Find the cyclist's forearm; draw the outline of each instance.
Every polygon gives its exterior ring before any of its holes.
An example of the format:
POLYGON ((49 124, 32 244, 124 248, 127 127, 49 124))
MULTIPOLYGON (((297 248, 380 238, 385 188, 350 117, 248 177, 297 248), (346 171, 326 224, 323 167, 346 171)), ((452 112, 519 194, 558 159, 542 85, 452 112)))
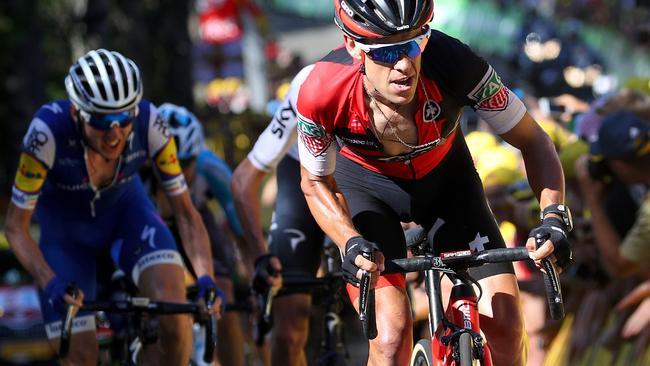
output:
POLYGON ((560 163, 554 150, 550 151, 541 150, 530 153, 522 153, 528 176, 528 180, 531 187, 535 193, 542 209, 551 204, 556 203, 564 203, 564 179, 560 163))
POLYGON ((38 244, 34 241, 29 232, 29 219, 23 220, 19 218, 16 212, 17 208, 10 204, 6 219, 5 233, 11 249, 21 264, 30 274, 35 280, 40 288, 44 288, 50 280, 55 274, 44 258, 38 244))
MULTIPOLYGON (((182 215, 176 215, 176 221, 184 248, 188 257, 191 262, 197 276, 199 277, 206 274, 214 276, 211 248, 208 234, 201 217, 194 208, 187 213, 182 215)), ((222 245, 224 243, 217 243, 222 245)))
POLYGON ((527 112, 515 127, 501 136, 509 143, 519 149, 521 152, 530 186, 535 193, 542 209, 551 204, 564 202, 564 177, 558 155, 552 142, 548 136, 527 112))
POLYGON ((238 166, 233 174, 231 185, 235 209, 239 218, 247 248, 242 248, 249 252, 250 261, 267 252, 266 242, 264 236, 261 224, 261 211, 260 202, 258 194, 262 180, 266 173, 257 169, 246 159, 238 166))
POLYGON ((344 250, 347 240, 352 237, 360 235, 354 226, 343 194, 338 190, 334 178, 331 176, 320 177, 312 175, 303 168, 301 168, 302 179, 301 186, 312 215, 322 229, 334 242, 340 249, 344 250))
POLYGON ((235 195, 234 198, 235 206, 242 226, 243 236, 246 241, 249 250, 252 254, 257 256, 266 252, 267 250, 261 224, 261 207, 256 193, 258 189, 254 188, 235 195))

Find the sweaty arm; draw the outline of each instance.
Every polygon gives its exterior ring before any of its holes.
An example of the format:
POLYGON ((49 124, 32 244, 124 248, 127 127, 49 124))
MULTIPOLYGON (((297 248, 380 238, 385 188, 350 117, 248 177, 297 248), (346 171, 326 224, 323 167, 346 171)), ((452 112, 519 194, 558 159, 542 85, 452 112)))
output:
POLYGON ((353 225, 346 201, 343 195, 338 189, 333 174, 323 176, 319 176, 311 173, 303 166, 301 169, 301 186, 312 215, 322 229, 337 245, 340 248, 341 252, 345 252, 345 246, 348 239, 360 235, 353 225))
MULTIPOLYGON (((512 129, 501 135, 505 141, 516 147, 521 151, 530 185, 537 197, 542 210, 549 205, 556 203, 564 203, 564 177, 559 159, 552 142, 548 136, 527 112, 512 129)), ((547 241, 538 247, 532 237, 528 239, 527 246, 532 253, 532 258, 536 261, 537 265, 541 265, 539 261, 552 255, 557 260, 560 268, 568 264, 571 257, 570 248, 566 239, 567 233, 563 233, 564 239, 557 242, 547 241), (562 248, 554 255, 557 248, 562 248)), ((545 218, 551 217, 552 213, 545 218)))

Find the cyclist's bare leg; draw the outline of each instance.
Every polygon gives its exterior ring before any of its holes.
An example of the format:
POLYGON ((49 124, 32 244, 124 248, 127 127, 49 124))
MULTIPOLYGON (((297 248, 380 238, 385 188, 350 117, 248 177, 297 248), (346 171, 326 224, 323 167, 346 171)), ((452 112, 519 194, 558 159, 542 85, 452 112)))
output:
POLYGON ((311 296, 304 294, 294 294, 275 298, 273 306, 274 322, 272 340, 272 365, 306 366, 307 364, 304 348, 307 342, 309 327, 309 321, 311 301, 311 296))
MULTIPOLYGON (((219 340, 217 350, 217 355, 222 365, 243 366, 244 364, 243 335, 240 322, 240 317, 238 312, 231 311, 224 313, 218 323, 218 330, 219 340)), ((226 303, 232 303, 234 300, 234 294, 233 285, 231 279, 223 276, 218 276, 214 278, 218 287, 225 293, 226 299, 226 303)))
POLYGON ((514 274, 499 274, 479 280, 483 290, 483 295, 479 303, 480 320, 481 328, 484 332, 491 351, 494 365, 515 366, 525 365, 527 356, 527 344, 526 335, 520 303, 518 285, 514 274))
MULTIPOLYGON (((59 361, 62 366, 70 366, 97 365, 98 346, 96 334, 94 331, 84 331, 86 332, 73 333, 70 342, 70 346, 68 356, 64 359, 59 361)), ((50 339, 49 344, 58 351, 60 338, 50 339)))
MULTIPOLYGON (((154 345, 155 351, 153 357, 148 349, 144 361, 152 365, 185 365, 189 363, 191 348, 191 316, 186 314, 158 316, 159 322, 159 335, 158 342, 154 345)), ((160 301, 180 303, 186 303, 186 291, 184 280, 183 268, 177 265, 167 264, 157 264, 144 270, 139 279, 138 288, 142 295, 150 298, 155 301, 160 301)))
MULTIPOLYGON (((399 366, 408 364, 413 346, 413 324, 410 305, 405 288, 390 286, 375 289, 375 299, 376 321, 378 334, 377 337, 369 342, 369 349, 368 366, 400 365, 399 366)), ((354 300, 354 306, 358 313, 359 299, 354 300)))

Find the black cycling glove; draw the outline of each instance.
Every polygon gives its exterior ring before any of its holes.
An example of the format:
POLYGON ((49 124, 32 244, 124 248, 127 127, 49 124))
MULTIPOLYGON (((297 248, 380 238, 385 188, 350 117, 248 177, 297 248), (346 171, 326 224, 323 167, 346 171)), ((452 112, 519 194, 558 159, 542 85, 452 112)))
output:
POLYGON ((252 281, 252 288, 254 292, 260 294, 264 293, 270 286, 267 281, 268 278, 276 275, 276 271, 271 264, 271 260, 274 256, 270 254, 266 254, 261 256, 256 259, 254 264, 255 268, 252 281))
POLYGON ((356 277, 359 267, 355 264, 355 260, 358 255, 362 255, 362 252, 369 252, 380 251, 376 244, 369 241, 360 236, 356 236, 351 238, 347 241, 342 263, 342 270, 345 281, 357 287, 359 286, 360 280, 356 277))
POLYGON ((536 239, 544 239, 542 242, 549 240, 553 243, 554 247, 553 253, 557 260, 556 264, 563 270, 569 267, 573 260, 571 247, 567 237, 567 229, 563 221, 555 217, 548 217, 543 219, 539 227, 532 230, 528 236, 536 239))

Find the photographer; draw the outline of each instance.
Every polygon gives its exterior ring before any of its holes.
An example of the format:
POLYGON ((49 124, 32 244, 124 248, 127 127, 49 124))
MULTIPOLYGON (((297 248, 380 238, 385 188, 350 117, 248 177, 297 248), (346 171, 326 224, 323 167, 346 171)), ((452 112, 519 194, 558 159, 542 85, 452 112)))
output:
POLYGON ((597 245, 603 259, 603 264, 611 277, 623 277, 637 272, 642 267, 650 264, 650 195, 646 194, 642 201, 633 225, 627 233, 622 234, 615 227, 612 214, 605 209, 602 203, 609 186, 604 183, 607 174, 602 172, 608 170, 611 175, 625 184, 643 184, 645 189, 650 183, 650 122, 632 112, 620 111, 606 115, 602 120, 598 133, 598 139, 591 144, 591 156, 583 156, 576 163, 576 172, 584 197, 584 201, 592 216, 592 225, 597 245))

